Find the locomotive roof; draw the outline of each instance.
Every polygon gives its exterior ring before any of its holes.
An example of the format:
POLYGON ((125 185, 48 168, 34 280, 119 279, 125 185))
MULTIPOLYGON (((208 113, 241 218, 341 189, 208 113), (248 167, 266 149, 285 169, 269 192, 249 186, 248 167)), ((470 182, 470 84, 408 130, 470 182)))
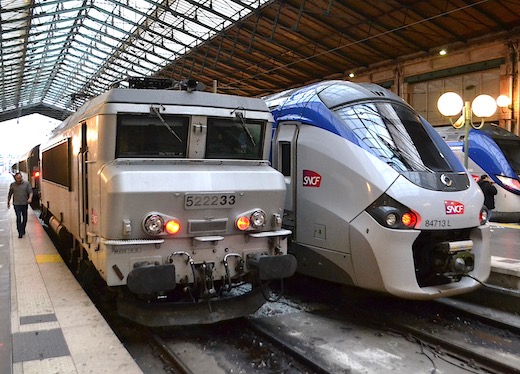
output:
POLYGON ((232 95, 220 94, 196 91, 172 90, 142 89, 132 89, 114 88, 101 95, 94 98, 84 104, 75 112, 54 129, 53 133, 56 133, 81 121, 103 112, 106 104, 118 104, 171 105, 189 107, 201 107, 225 109, 230 109, 230 118, 236 109, 248 111, 271 113, 262 99, 232 95))

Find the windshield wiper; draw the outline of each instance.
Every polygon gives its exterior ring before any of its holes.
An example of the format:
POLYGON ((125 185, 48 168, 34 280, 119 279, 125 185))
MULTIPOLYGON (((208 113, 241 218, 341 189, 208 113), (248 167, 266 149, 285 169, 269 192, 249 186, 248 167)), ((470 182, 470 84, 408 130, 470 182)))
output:
POLYGON ((235 113, 236 118, 239 118, 241 122, 242 127, 248 136, 249 139, 253 147, 257 146, 252 135, 246 125, 244 118, 244 114, 238 110, 244 110, 244 108, 242 107, 237 107, 230 113, 235 113))
POLYGON ((163 118, 160 113, 158 108, 153 106, 151 106, 150 109, 155 113, 162 123, 178 140, 182 145, 182 141, 181 139, 175 132, 167 123, 163 118))

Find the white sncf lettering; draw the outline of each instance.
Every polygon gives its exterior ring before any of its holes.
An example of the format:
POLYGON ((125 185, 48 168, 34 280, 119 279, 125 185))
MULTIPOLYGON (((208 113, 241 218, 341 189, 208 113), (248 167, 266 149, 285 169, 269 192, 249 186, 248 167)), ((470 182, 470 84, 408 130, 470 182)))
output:
POLYGON ((459 214, 463 212, 464 211, 464 207, 462 206, 447 206, 446 209, 447 214, 459 214))
POLYGON ((445 213, 448 214, 464 214, 464 204, 460 203, 460 202, 448 200, 444 200, 445 209, 445 213))
POLYGON ((320 187, 322 176, 316 172, 309 170, 303 170, 303 183, 302 183, 304 187, 320 187))
POLYGON ((321 178, 320 176, 312 176, 314 177, 308 176, 304 176, 304 186, 310 185, 312 186, 316 186, 320 184, 321 178))

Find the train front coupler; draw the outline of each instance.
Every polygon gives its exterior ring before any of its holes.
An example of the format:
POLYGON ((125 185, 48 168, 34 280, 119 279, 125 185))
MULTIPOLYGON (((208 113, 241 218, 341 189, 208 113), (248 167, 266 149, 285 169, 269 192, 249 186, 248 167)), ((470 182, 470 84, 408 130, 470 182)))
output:
POLYGON ((465 241, 451 242, 443 242, 438 244, 435 248, 435 257, 434 262, 438 271, 438 272, 451 279, 458 280, 463 276, 474 270, 475 260, 475 256, 470 252, 473 246, 473 242, 470 240, 463 240, 465 241))

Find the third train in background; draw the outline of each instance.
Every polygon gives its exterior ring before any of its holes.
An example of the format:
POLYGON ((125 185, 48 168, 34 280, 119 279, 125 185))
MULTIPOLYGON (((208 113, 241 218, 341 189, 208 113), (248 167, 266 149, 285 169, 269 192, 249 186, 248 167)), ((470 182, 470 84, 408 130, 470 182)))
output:
MULTIPOLYGON (((469 152, 468 157, 468 170, 476 181, 483 174, 487 174, 492 180, 498 192, 495 198, 495 208, 491 217, 492 221, 508 223, 518 223, 520 219, 520 137, 494 124, 486 124, 480 129, 470 129, 468 143, 469 152)), ((447 125, 435 128, 446 141, 455 154, 462 160, 464 156, 464 128, 457 129, 447 125)))

